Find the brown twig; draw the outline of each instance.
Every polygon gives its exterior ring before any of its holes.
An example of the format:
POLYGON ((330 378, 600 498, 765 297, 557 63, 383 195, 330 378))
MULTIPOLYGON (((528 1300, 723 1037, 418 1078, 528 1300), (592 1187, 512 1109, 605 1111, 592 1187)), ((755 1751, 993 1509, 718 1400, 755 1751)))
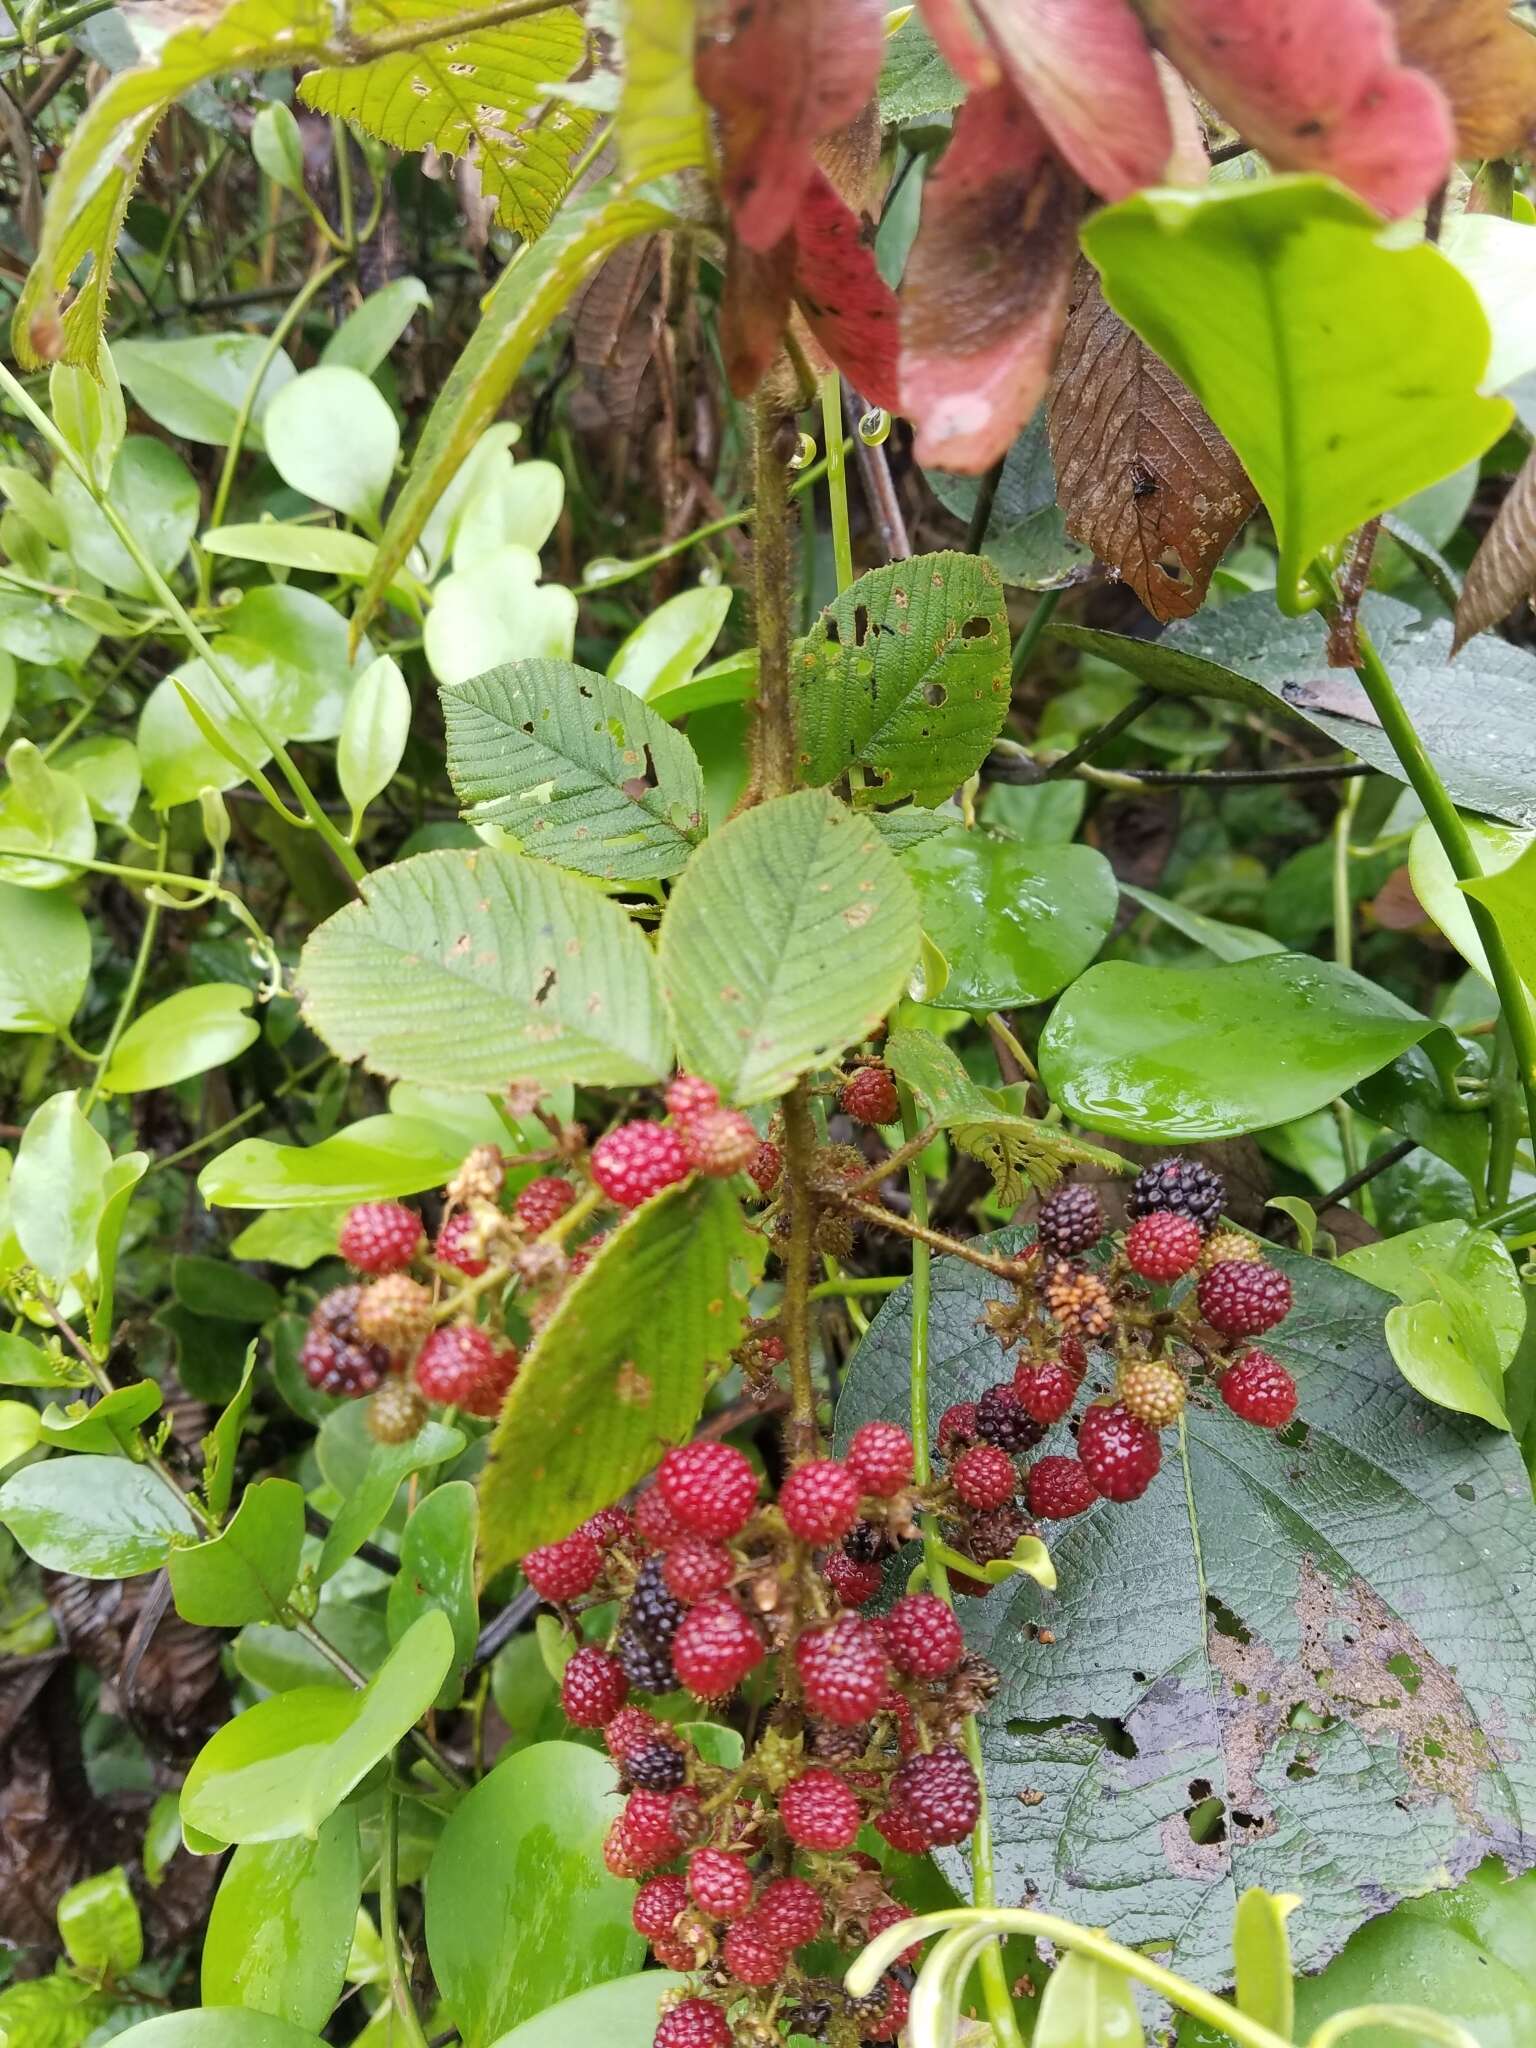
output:
POLYGON ((972 1245, 946 1235, 883 1207, 863 1201, 837 1188, 829 1187, 822 1191, 825 1197, 866 1223, 891 1230, 926 1245, 933 1251, 958 1258, 1011 1282, 1021 1281, 1028 1269, 1029 1259, 1012 1259, 982 1252, 972 1245))

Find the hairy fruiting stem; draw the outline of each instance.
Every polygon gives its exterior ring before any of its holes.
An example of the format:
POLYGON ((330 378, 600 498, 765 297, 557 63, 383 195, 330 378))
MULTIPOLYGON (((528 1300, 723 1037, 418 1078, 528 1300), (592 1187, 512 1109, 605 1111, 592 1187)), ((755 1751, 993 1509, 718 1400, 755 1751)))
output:
POLYGON ((865 1173, 845 1185, 844 1194, 857 1196, 878 1187, 881 1182, 907 1167, 927 1149, 942 1128, 936 1123, 930 1122, 904 1141, 901 1146, 865 1173))
MULTIPOLYGON (((931 1295, 931 1250, 921 1237, 914 1243, 911 1282, 910 1419, 914 1456, 914 1476, 919 1486, 928 1486, 932 1479, 928 1368, 931 1295)), ((965 1717, 962 1742, 976 1776, 981 1806, 971 1840, 972 1889, 977 1906, 996 1906, 995 1872, 989 1808, 979 1732, 974 1715, 965 1717)), ((999 1947, 990 1944, 980 1957, 980 1975, 988 2016, 998 2048, 1023 2048, 999 1947)), ((947 1569, 930 1515, 923 1522, 923 1553, 930 1588, 953 1607, 947 1569)), ((926 1229, 928 1209, 927 1179, 918 1154, 913 1153, 906 1169, 914 1224, 926 1229)), ((909 1144, 919 1133, 919 1116, 911 1091, 898 1081, 903 1133, 909 1144)))
POLYGON ((894 1231, 933 1251, 954 1256, 1008 1281, 1017 1282, 1025 1278, 1026 1264, 1020 1261, 979 1251, 976 1247, 931 1228, 915 1214, 910 1218, 901 1216, 883 1207, 857 1199, 844 1189, 827 1188, 824 1196, 864 1222, 894 1231))
POLYGON ((795 758, 789 663, 792 585, 789 510, 788 470, 780 450, 780 439, 793 424, 760 393, 754 413, 754 594, 759 665, 752 738, 752 769, 748 801, 759 801, 790 792, 795 782, 795 758))
POLYGON ((785 1141, 783 1176, 789 1200, 790 1232, 784 1255, 784 1291, 779 1318, 790 1376, 791 1410, 784 1429, 789 1462, 816 1453, 819 1436, 811 1361, 809 1302, 814 1251, 815 1207, 810 1192, 811 1165, 817 1141, 808 1082, 802 1079, 783 1099, 785 1141))

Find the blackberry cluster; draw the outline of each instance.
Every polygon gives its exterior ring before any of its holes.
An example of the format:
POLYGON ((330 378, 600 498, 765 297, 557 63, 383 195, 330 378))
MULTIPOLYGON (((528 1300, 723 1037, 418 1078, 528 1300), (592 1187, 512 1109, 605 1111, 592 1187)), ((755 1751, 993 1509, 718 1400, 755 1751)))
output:
MULTIPOLYGON (((1102 1499, 1130 1501, 1144 1493, 1161 1467, 1160 1432, 1176 1424, 1192 1394, 1210 1386, 1235 1416, 1260 1427, 1281 1428, 1296 1412, 1296 1384, 1278 1359, 1245 1343, 1275 1328, 1290 1310, 1291 1284, 1250 1237, 1217 1228, 1226 1192, 1218 1176, 1196 1161, 1169 1158, 1146 1167, 1133 1185, 1130 1228, 1101 1264, 1091 1268, 1079 1256, 1107 1235, 1106 1217, 1093 1190, 1068 1185, 1041 1203, 1036 1266, 1013 1300, 989 1304, 984 1316, 1005 1349, 1019 1347, 1014 1375, 940 1417, 934 1452, 947 1471, 939 1506, 950 1544, 982 1566, 1006 1558, 1032 1525, 1076 1517, 1102 1499), (1028 1464, 1020 1458, 1062 1422, 1075 1434, 1028 1464), (1089 1360, 1112 1368, 1113 1382, 1088 1384, 1089 1360), (1170 1302, 1151 1293, 1182 1281, 1193 1282, 1170 1302)), ((954 1576, 956 1590, 985 1596, 992 1581, 954 1576)))
POLYGON ((965 1840, 977 1820, 981 1789, 959 1741, 963 1720, 995 1687, 995 1673, 969 1654, 950 1605, 929 1591, 903 1593, 878 1620, 858 1612, 882 1584, 881 1558, 916 1533, 914 1514, 938 1496, 914 1483, 914 1448, 905 1430, 878 1420, 857 1430, 842 1457, 803 1460, 786 1475, 775 1503, 762 1500, 753 1464, 734 1446, 699 1440, 668 1452, 631 1511, 613 1508, 523 1561, 530 1583, 579 1627, 576 1609, 618 1606, 610 1631, 574 1649, 561 1680, 565 1713, 579 1727, 600 1728, 616 1767, 620 1804, 604 1848, 609 1869, 638 1883, 633 1918, 660 1964, 691 1974, 695 1984, 663 2013, 655 2044, 772 2040, 797 2031, 839 2048, 893 2040, 906 2021, 909 1975, 903 1963, 868 2000, 854 2001, 803 1952, 829 1935, 850 1959, 869 1937, 906 1915, 857 1841, 866 1825, 912 1854, 965 1840), (744 1683, 758 1704, 759 1732, 737 1773, 713 1764, 641 1699, 681 1691, 715 1715, 744 1683))

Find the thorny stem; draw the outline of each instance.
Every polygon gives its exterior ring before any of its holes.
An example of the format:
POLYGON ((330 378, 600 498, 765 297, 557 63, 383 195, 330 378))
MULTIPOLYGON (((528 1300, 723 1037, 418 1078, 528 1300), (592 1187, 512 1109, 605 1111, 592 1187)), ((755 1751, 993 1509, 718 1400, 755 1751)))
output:
POLYGON ((809 1195, 810 1171, 816 1140, 808 1083, 802 1079, 783 1099, 785 1135, 784 1178, 790 1198, 790 1233, 784 1256, 784 1289, 780 1318, 790 1378, 791 1408, 785 1431, 789 1461, 814 1453, 818 1437, 815 1392, 811 1366, 809 1308, 816 1209, 809 1195))
POLYGON ((886 1179, 905 1168, 922 1154, 938 1135, 941 1128, 940 1124, 929 1122, 914 1134, 906 1138, 901 1146, 856 1179, 845 1184, 844 1193, 857 1196, 876 1188, 886 1179))
MULTIPOLYGON (((914 1452, 914 1476, 919 1486, 929 1486, 932 1478, 928 1383, 931 1291, 931 1255, 929 1245, 919 1239, 913 1249, 911 1291, 910 1419, 914 1452)), ((995 1873, 989 1809, 976 1717, 967 1715, 963 1724, 963 1741, 980 1789, 980 1809, 971 1840, 972 1889, 978 1906, 996 1905, 995 1873)), ((998 2048, 1023 2048, 999 1947, 990 1944, 981 1957, 980 1974, 988 2014, 998 2048)), ((947 1570, 931 1517, 924 1517, 923 1552, 929 1583, 938 1597, 953 1605, 947 1570)), ((925 1227, 928 1213, 927 1180, 919 1158, 914 1153, 906 1170, 914 1223, 925 1227)), ((903 1132, 908 1144, 919 1135, 919 1117, 910 1089, 897 1082, 903 1132)))
POLYGON ((979 1251, 975 1246, 928 1227, 915 1214, 908 1219, 882 1207, 856 1199, 843 1189, 828 1186, 824 1196, 867 1223, 894 1231, 933 1251, 954 1256, 1010 1282, 1017 1282, 1025 1275, 1026 1263, 979 1251))

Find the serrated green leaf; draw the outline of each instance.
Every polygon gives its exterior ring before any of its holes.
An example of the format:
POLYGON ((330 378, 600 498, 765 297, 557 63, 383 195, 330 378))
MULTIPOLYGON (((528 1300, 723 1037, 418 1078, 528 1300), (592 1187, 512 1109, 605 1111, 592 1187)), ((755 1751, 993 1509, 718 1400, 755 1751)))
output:
POLYGON ((618 243, 675 225, 675 215, 658 200, 618 193, 610 183, 563 210, 551 227, 510 263, 488 297, 479 326, 445 382, 423 430, 406 483, 392 508, 375 566, 359 598, 353 630, 361 632, 421 534, 429 516, 483 431, 490 425, 529 354, 567 302, 618 243))
MULTIPOLYGON (((980 1723, 1003 1897, 1023 1897, 1034 1884, 1061 1914, 1095 1926, 1207 1985, 1230 1978, 1229 1927, 1237 1893, 1252 1883, 1278 1890, 1307 1870, 1307 1910, 1294 1921, 1297 1969, 1315 1969, 1372 1913, 1436 1885, 1527 1830, 1536 1811, 1536 1756, 1512 1754, 1506 1732, 1536 1713, 1536 1632, 1507 1592, 1536 1566, 1527 1478, 1509 1438, 1422 1402, 1403 1382, 1381 1335, 1390 1297, 1337 1268, 1271 1249, 1295 1291, 1291 1315, 1262 1340, 1298 1380, 1298 1423, 1282 1435, 1243 1426, 1215 1400, 1192 1401, 1145 1496, 1131 1504, 1100 1503, 1053 1534, 1054 1596, 1024 1579, 966 1607, 967 1641, 1002 1670, 1002 1691, 980 1723), (1224 1839, 1194 1840, 1185 1814, 1208 1796, 1223 1803, 1224 1839)), ((957 1260, 934 1265, 930 1331, 931 1410, 976 1397, 1000 1375, 999 1345, 978 1319, 1005 1284, 957 1260)), ((908 1421, 912 1305, 906 1288, 883 1304, 849 1365, 836 1423, 839 1446, 867 1419, 908 1421)), ((1017 1251, 1024 1234, 1010 1230, 982 1243, 1017 1251)))
POLYGON ((655 1463, 665 1445, 685 1439, 700 1411, 712 1368, 723 1367, 744 1328, 747 1290, 762 1264, 765 1240, 748 1229, 734 1195, 719 1181, 697 1180, 667 1190, 627 1218, 568 1292, 533 1348, 504 1405, 481 1486, 481 1575, 487 1577, 540 1544, 559 1539, 600 1506, 612 1501, 655 1463))
POLYGON ((606 881, 669 877, 681 868, 704 833, 704 788, 698 763, 686 740, 625 687, 570 663, 532 660, 513 663, 442 691, 450 777, 472 824, 497 826, 514 835, 530 854, 606 881))
POLYGON ((615 126, 621 159, 627 177, 635 183, 709 162, 709 144, 704 109, 694 84, 693 55, 696 30, 696 0, 622 0, 623 82, 615 126))
POLYGON ((689 863, 673 892, 661 930, 658 962, 684 1065, 720 1085, 736 1103, 753 1103, 781 1093, 801 1074, 865 1035, 902 994, 918 953, 917 905, 911 885, 873 826, 822 791, 807 790, 756 806, 712 836, 689 863))
POLYGON ((812 784, 832 784, 858 766, 872 779, 882 803, 913 795, 919 803, 939 803, 982 764, 1004 721, 1010 696, 1009 633, 1001 582, 991 565, 974 556, 941 552, 890 564, 860 577, 821 616, 792 658, 801 771, 812 784))
MULTIPOLYGON (((596 116, 586 109, 549 101, 550 91, 575 70, 587 52, 587 34, 574 7, 552 7, 546 12, 451 36, 361 64, 310 71, 299 85, 300 99, 320 112, 341 116, 394 148, 417 151, 430 147, 470 162, 502 225, 531 242, 547 227, 568 188, 573 163, 588 141, 596 116)), ((398 24, 428 26, 439 17, 447 26, 464 18, 458 0, 358 0, 348 16, 351 32, 366 37, 398 24)))
POLYGON ((82 1973, 98 1979, 119 1977, 137 1968, 144 1955, 143 1925, 123 1868, 116 1867, 72 1885, 59 1900, 56 1915, 60 1935, 72 1962, 82 1973))
POLYGON ((654 962, 645 938, 619 907, 587 883, 513 854, 487 849, 422 854, 366 878, 362 897, 322 924, 304 947, 299 972, 307 1021, 339 1055, 387 1076, 443 1088, 497 1092, 518 1077, 596 1085, 636 1085, 655 1080, 668 1068, 670 1048, 654 962))

